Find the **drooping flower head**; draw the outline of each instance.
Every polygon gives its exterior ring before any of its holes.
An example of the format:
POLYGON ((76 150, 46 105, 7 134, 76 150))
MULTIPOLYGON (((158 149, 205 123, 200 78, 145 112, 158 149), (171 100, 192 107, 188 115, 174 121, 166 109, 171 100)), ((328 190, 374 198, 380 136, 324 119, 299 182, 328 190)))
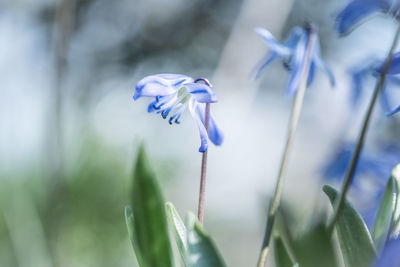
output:
POLYGON ((395 17, 399 17, 400 5, 399 0, 353 0, 337 15, 336 20, 336 28, 337 32, 341 35, 345 35, 349 33, 360 24, 367 19, 374 15, 378 13, 383 13, 391 15, 395 17))
POLYGON ((315 42, 310 65, 308 77, 308 85, 310 85, 314 79, 316 68, 320 68, 326 72, 329 77, 331 85, 335 86, 335 80, 333 75, 329 68, 322 59, 320 49, 319 40, 314 26, 310 25, 305 27, 294 27, 290 32, 284 43, 279 43, 270 32, 263 28, 258 27, 254 31, 268 44, 270 51, 260 62, 256 70, 255 78, 258 78, 264 69, 273 61, 278 58, 282 58, 284 67, 291 72, 286 91, 286 96, 291 96, 295 94, 300 85, 305 66, 307 54, 306 52, 310 43, 311 35, 313 35, 315 42))
POLYGON ((217 97, 208 80, 202 78, 195 80, 189 76, 178 74, 158 74, 146 76, 137 83, 133 99, 136 100, 142 97, 149 97, 153 99, 148 106, 148 112, 160 114, 165 120, 169 117, 168 121, 171 125, 180 123, 180 119, 184 111, 188 108, 192 116, 198 127, 200 133, 201 145, 198 151, 205 152, 208 148, 208 139, 218 146, 222 144, 223 140, 223 134, 212 115, 210 115, 208 134, 205 125, 205 109, 206 103, 213 103, 217 102, 217 97))
MULTIPOLYGON (((382 61, 376 59, 364 61, 359 64, 350 71, 351 75, 352 83, 352 87, 351 101, 354 107, 358 104, 361 96, 364 90, 364 84, 368 77, 376 77, 380 75, 382 71, 383 67, 382 61)), ((381 99, 382 106, 385 111, 387 116, 391 116, 400 110, 400 106, 393 109, 393 104, 392 106, 393 99, 388 92, 389 86, 394 85, 400 85, 400 53, 395 53, 392 62, 386 74, 386 80, 384 86, 382 90, 381 99)))

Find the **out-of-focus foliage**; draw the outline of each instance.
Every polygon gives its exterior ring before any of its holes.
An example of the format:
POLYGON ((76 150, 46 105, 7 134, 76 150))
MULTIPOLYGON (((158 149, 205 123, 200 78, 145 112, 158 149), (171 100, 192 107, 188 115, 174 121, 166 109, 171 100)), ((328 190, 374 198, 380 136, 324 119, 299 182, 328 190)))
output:
POLYGON ((116 264, 120 266, 132 266, 126 264, 129 260, 129 248, 126 248, 127 242, 126 230, 121 209, 127 201, 126 185, 128 181, 128 168, 112 156, 116 152, 99 144, 92 136, 82 148, 78 157, 74 159, 73 166, 65 175, 63 180, 49 181, 46 174, 39 170, 20 174, 20 176, 2 183, 0 203, 0 245, 2 253, 0 260, 0 266, 28 266, 23 262, 40 262, 45 266, 67 265, 80 266, 110 266, 116 264), (54 184, 54 188, 49 187, 54 184))

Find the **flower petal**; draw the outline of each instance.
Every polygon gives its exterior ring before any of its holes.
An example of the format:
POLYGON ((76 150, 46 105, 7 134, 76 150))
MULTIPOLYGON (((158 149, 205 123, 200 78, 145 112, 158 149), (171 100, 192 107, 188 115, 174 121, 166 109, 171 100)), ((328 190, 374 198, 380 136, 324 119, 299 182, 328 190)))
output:
MULTIPOLYGON (((387 74, 399 74, 400 72, 400 52, 398 52, 394 54, 393 57, 391 64, 387 72, 387 74)), ((381 64, 381 66, 376 70, 380 73, 382 72, 384 65, 385 64, 381 64)))
POLYGON ((314 79, 315 75, 315 71, 316 67, 315 66, 315 62, 311 62, 309 73, 308 75, 307 86, 310 86, 312 83, 314 79))
MULTIPOLYGON (((215 118, 210 113, 210 119, 209 123, 208 136, 211 141, 217 146, 223 145, 222 144, 224 140, 224 135, 222 131, 217 124, 215 118)), ((205 124, 205 104, 198 104, 197 107, 197 111, 203 124, 205 124)))
POLYGON ((352 83, 351 94, 351 102, 353 107, 355 107, 359 104, 361 95, 362 95, 363 89, 363 85, 367 75, 369 73, 368 69, 363 69, 355 71, 354 71, 351 76, 352 83))
POLYGON ((275 59, 278 57, 278 54, 274 52, 270 52, 261 60, 255 69, 255 79, 259 78, 259 77, 264 69, 275 59))
POLYGON ((145 77, 139 81, 136 85, 135 93, 134 94, 133 99, 136 100, 141 97, 148 97, 163 96, 171 94, 176 92, 179 87, 184 83, 189 82, 193 82, 193 79, 187 76, 179 74, 158 74, 156 75, 150 75, 145 77))
POLYGON ((290 49, 290 50, 294 50, 295 49, 297 44, 302 37, 307 34, 304 28, 296 26, 297 27, 292 28, 288 35, 288 36, 284 42, 284 45, 290 49))
POLYGON ((198 127, 200 135, 201 145, 199 149, 199 152, 203 152, 207 151, 208 147, 208 135, 204 125, 200 118, 199 114, 197 110, 197 106, 198 104, 194 98, 191 98, 189 101, 189 108, 190 112, 198 127))
POLYGON ((391 105, 390 104, 390 99, 389 95, 387 91, 387 85, 389 81, 386 81, 382 89, 380 98, 381 104, 384 110, 390 110, 391 105))
POLYGON ((303 73, 303 71, 305 64, 305 57, 307 46, 308 37, 307 35, 303 35, 301 39, 299 41, 296 47, 296 49, 293 55, 292 64, 292 68, 291 72, 286 91, 286 97, 290 97, 294 95, 299 88, 299 87, 303 73))
POLYGON ((196 101, 200 103, 213 103, 218 101, 216 94, 212 89, 211 87, 205 84, 197 83, 186 83, 184 86, 187 88, 194 98, 196 98, 196 101))
POLYGON ((322 58, 321 54, 319 38, 317 37, 314 49, 313 57, 313 61, 316 65, 318 67, 325 71, 329 78, 331 86, 334 87, 336 83, 335 80, 334 76, 332 72, 325 62, 322 58))
POLYGON ((400 106, 399 106, 394 109, 386 113, 386 116, 391 116, 400 111, 400 106))
POLYGON ((269 31, 263 28, 259 27, 258 27, 253 30, 260 36, 260 37, 264 39, 264 41, 268 44, 270 49, 276 53, 281 56, 289 56, 291 52, 289 48, 284 45, 280 44, 273 36, 269 31))
POLYGON ((381 1, 375 0, 353 0, 337 15, 336 20, 336 28, 337 32, 341 35, 346 35, 356 27, 361 22, 366 18, 374 13, 379 11, 383 7, 379 6, 381 1))

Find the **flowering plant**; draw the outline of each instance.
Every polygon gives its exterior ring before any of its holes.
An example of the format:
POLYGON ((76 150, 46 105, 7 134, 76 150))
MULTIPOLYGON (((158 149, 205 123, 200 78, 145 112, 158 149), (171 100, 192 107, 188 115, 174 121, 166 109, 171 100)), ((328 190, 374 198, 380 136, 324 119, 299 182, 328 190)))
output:
MULTIPOLYGON (((268 65, 280 57, 289 75, 285 96, 294 98, 291 115, 288 126, 288 133, 272 199, 268 201, 268 209, 264 236, 257 263, 258 267, 265 267, 271 246, 274 250, 274 261, 276 266, 342 266, 341 261, 347 267, 370 266, 383 267, 400 266, 399 258, 394 255, 400 248, 400 181, 399 146, 387 145, 372 153, 363 150, 372 114, 378 98, 382 97, 385 108, 390 107, 385 85, 400 81, 400 54, 395 51, 400 34, 400 22, 387 58, 383 60, 371 60, 351 72, 353 106, 360 105, 361 93, 365 91, 364 80, 370 75, 376 78, 377 82, 355 142, 341 142, 338 150, 323 168, 322 181, 342 184, 340 191, 329 185, 323 186, 323 190, 330 202, 333 209, 332 214, 309 224, 306 231, 296 235, 292 233, 295 223, 287 219, 285 208, 280 206, 288 162, 307 88, 313 84, 317 67, 327 74, 331 87, 336 85, 334 74, 322 58, 317 26, 310 24, 294 27, 282 43, 278 42, 268 30, 259 27, 254 30, 268 45, 269 51, 256 67, 255 77, 259 78, 268 65), (367 180, 364 176, 370 177, 378 191, 368 212, 377 214, 371 218, 355 208, 349 199, 351 185, 361 195, 363 190, 362 182, 367 180), (388 171, 393 168, 390 179, 385 179, 388 171), (356 174, 362 177, 354 181, 356 174)), ((200 131, 202 159, 198 220, 191 212, 184 223, 172 203, 164 204, 162 193, 145 155, 144 148, 140 148, 134 174, 131 206, 127 206, 125 212, 128 231, 140 266, 174 266, 172 248, 168 233, 168 224, 174 235, 184 266, 226 266, 225 262, 211 237, 205 231, 203 226, 208 140, 218 146, 223 143, 223 135, 210 112, 210 103, 217 103, 217 97, 209 81, 203 78, 196 79, 180 74, 158 74, 147 76, 137 82, 133 99, 148 97, 152 99, 147 112, 159 114, 171 124, 179 124, 183 112, 188 108, 200 131)), ((372 14, 382 12, 398 19, 400 6, 396 0, 353 0, 338 13, 336 20, 336 29, 340 36, 348 34, 361 22, 372 14)), ((386 114, 391 116, 400 111, 400 107, 391 107, 386 114)))

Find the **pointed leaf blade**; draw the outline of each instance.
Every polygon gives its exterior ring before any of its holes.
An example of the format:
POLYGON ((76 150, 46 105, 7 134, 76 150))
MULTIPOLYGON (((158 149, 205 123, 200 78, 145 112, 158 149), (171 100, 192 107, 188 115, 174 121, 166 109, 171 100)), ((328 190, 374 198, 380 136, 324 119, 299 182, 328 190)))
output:
POLYGON ((188 216, 187 223, 188 232, 187 233, 188 257, 189 267, 224 267, 226 266, 216 247, 208 234, 204 230, 197 220, 196 220, 194 215, 191 212, 188 216))
POLYGON ((143 145, 139 151, 133 178, 132 201, 131 205, 132 207, 134 222, 133 220, 135 242, 141 255, 143 267, 173 267, 172 250, 168 235, 168 231, 163 199, 162 194, 155 176, 146 157, 143 145))
MULTIPOLYGON (((345 201, 342 213, 339 216, 335 226, 337 231, 340 246, 346 266, 348 267, 371 266, 372 263, 375 257, 375 248, 371 236, 365 223, 359 214, 348 201, 345 201)), ((333 207, 339 194, 334 188, 328 185, 324 185, 323 190, 330 200, 333 207)))
POLYGON ((166 210, 168 222, 174 234, 178 249, 182 257, 185 266, 189 266, 189 264, 187 260, 187 230, 181 218, 175 208, 173 204, 168 202, 167 204, 166 202, 166 210))
POLYGON ((391 228, 390 237, 392 239, 397 239, 400 235, 400 164, 398 164, 393 168, 392 173, 392 178, 396 179, 397 189, 397 197, 395 205, 391 228))
POLYGON ((388 181, 386 186, 385 191, 380 204, 374 224, 373 229, 372 235, 377 251, 381 251, 388 237, 390 230, 395 209, 397 199, 398 195, 398 186, 395 178, 392 176, 388 181))
POLYGON ((274 237, 274 243, 275 261, 276 267, 291 267, 295 264, 290 258, 289 254, 283 241, 279 236, 275 236, 277 237, 274 237))
POLYGON ((143 262, 139 247, 138 247, 136 239, 138 238, 135 236, 134 221, 133 214, 131 206, 130 207, 129 205, 125 207, 125 219, 127 227, 130 240, 136 256, 139 266, 145 266, 143 262))

